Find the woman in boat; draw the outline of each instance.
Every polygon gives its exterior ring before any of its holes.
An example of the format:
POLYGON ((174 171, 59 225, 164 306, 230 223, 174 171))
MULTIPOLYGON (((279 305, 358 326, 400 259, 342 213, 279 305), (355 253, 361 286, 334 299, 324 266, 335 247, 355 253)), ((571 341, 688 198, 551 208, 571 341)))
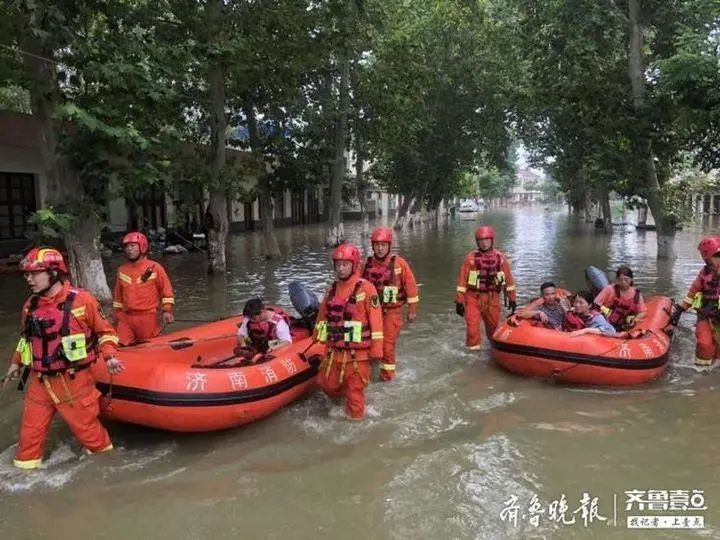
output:
POLYGON ((617 268, 615 284, 609 285, 602 289, 593 302, 614 328, 619 331, 628 330, 646 315, 646 306, 640 291, 634 287, 634 275, 630 266, 622 265, 617 268))
POLYGON ((572 310, 566 314, 565 323, 565 330, 570 332, 571 336, 575 337, 590 334, 609 336, 616 336, 617 332, 610 322, 604 318, 602 314, 592 309, 593 298, 591 293, 587 290, 583 290, 578 292, 575 296, 572 310))

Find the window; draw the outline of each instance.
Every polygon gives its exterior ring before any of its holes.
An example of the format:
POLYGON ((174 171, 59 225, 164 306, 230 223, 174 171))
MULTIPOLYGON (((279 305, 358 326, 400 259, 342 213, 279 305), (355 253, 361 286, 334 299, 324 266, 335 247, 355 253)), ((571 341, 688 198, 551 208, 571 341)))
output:
POLYGON ((30 174, 0 172, 0 240, 16 239, 25 237, 25 233, 35 228, 27 223, 31 213, 37 210, 35 195, 34 175, 30 174))

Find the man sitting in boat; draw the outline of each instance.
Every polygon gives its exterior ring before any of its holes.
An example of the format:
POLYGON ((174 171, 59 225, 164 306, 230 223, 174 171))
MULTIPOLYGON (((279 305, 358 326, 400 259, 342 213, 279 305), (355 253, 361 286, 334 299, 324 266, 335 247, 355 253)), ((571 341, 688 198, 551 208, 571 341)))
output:
POLYGON ((615 284, 609 285, 602 289, 593 302, 616 330, 621 331, 628 330, 646 315, 646 306, 640 291, 634 287, 633 272, 631 268, 625 265, 617 267, 615 284))
POLYGON ((261 298, 253 298, 247 301, 243 309, 244 319, 238 330, 238 346, 234 352, 239 356, 250 358, 261 355, 292 343, 292 339, 287 314, 278 308, 266 308, 261 298))
POLYGON ((527 308, 516 315, 520 319, 533 319, 538 321, 548 328, 558 330, 562 330, 565 324, 566 314, 570 307, 565 298, 559 298, 556 286, 553 282, 548 281, 543 283, 540 288, 540 292, 543 303, 538 306, 534 309, 527 308))
POLYGON ((592 309, 593 298, 591 293, 586 290, 578 292, 575 296, 573 304, 573 310, 566 314, 564 330, 570 332, 571 336, 575 337, 588 334, 592 334, 608 336, 616 336, 617 332, 610 322, 600 313, 592 309))

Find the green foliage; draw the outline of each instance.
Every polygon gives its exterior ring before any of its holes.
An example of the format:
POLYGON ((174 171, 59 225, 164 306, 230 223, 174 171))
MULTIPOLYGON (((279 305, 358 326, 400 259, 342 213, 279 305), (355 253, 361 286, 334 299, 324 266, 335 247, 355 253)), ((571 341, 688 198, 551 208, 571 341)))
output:
POLYGON ((480 169, 477 176, 480 195, 484 198, 488 199, 505 197, 509 195, 516 183, 516 179, 514 175, 505 171, 502 171, 494 167, 480 169))

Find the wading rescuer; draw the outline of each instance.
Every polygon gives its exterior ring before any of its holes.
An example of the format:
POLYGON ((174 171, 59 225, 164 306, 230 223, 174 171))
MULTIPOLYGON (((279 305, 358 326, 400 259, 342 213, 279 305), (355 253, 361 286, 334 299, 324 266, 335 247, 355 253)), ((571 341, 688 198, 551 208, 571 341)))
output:
POLYGON ((676 326, 682 313, 691 307, 697 311, 696 335, 696 354, 695 365, 700 366, 711 366, 714 359, 718 358, 720 346, 720 295, 720 237, 708 237, 702 239, 698 245, 698 249, 705 264, 691 285, 687 295, 677 307, 670 320, 671 324, 676 326))
POLYGON ((173 310, 175 301, 172 286, 165 269, 158 262, 148 259, 147 254, 149 245, 146 236, 136 231, 123 236, 122 245, 128 261, 119 267, 114 289, 113 312, 121 345, 127 346, 140 341, 144 341, 158 336, 162 329, 157 314, 158 306, 161 306, 163 324, 170 324, 174 322, 173 310))
POLYGON ((333 252, 332 257, 336 277, 320 305, 314 336, 317 341, 327 344, 327 354, 320 366, 318 384, 330 397, 344 397, 346 413, 350 419, 361 420, 365 415, 365 388, 369 381, 371 371, 370 361, 381 361, 383 353, 382 311, 376 289, 369 281, 361 278, 358 273, 361 252, 353 244, 342 244, 333 252))
POLYGON ((489 340, 499 323, 500 313, 500 293, 504 290, 507 296, 510 313, 514 314, 517 306, 516 299, 516 289, 509 262, 504 254, 494 248, 495 230, 489 226, 481 226, 474 232, 478 249, 467 254, 461 266, 457 281, 455 302, 457 314, 465 318, 466 324, 466 345, 471 350, 479 350, 482 336, 480 326, 481 319, 484 324, 489 340))
POLYGON ((371 282, 376 288, 381 304, 383 316, 383 355, 380 372, 381 380, 386 381, 392 380, 396 373, 396 359, 395 352, 396 342, 403 325, 403 315, 401 307, 405 304, 409 305, 406 317, 408 322, 412 322, 416 319, 419 299, 416 279, 410 266, 406 260, 397 254, 390 254, 393 237, 392 229, 385 227, 375 228, 371 235, 373 256, 369 257, 359 272, 361 276, 371 282))
POLYGON ((122 372, 123 366, 115 356, 118 339, 112 326, 104 317, 96 299, 86 291, 72 287, 67 281, 67 268, 60 252, 51 248, 32 249, 21 262, 19 267, 32 293, 24 305, 21 317, 21 337, 4 381, 5 383, 20 376, 22 369, 26 390, 23 414, 17 451, 14 462, 15 466, 26 469, 38 468, 42 461, 44 447, 51 421, 56 411, 63 417, 76 437, 90 453, 97 453, 112 450, 112 444, 108 433, 98 420, 100 395, 88 367, 98 359, 98 351, 105 360, 108 371, 112 374, 122 372))

